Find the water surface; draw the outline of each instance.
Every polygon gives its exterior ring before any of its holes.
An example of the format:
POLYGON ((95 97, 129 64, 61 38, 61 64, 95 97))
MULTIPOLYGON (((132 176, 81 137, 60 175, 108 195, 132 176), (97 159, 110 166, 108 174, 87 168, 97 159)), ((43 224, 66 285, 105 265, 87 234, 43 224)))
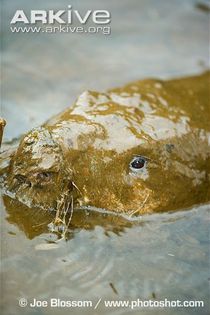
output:
MULTIPOLYGON (((209 306, 208 296, 209 292, 209 216, 210 206, 206 205, 186 211, 162 214, 147 215, 139 218, 132 223, 123 218, 91 211, 73 215, 68 240, 60 239, 56 234, 49 231, 48 224, 53 220, 53 216, 48 213, 36 212, 21 205, 12 208, 10 204, 14 202, 8 197, 4 197, 4 203, 2 203, 2 265, 1 270, 3 283, 2 302, 3 314, 50 314, 54 311, 49 308, 33 311, 28 308, 24 309, 25 313, 18 305, 18 299, 24 297, 31 301, 35 298, 48 300, 55 297, 64 300, 91 300, 94 304, 102 297, 102 301, 97 311, 86 308, 85 314, 130 314, 131 310, 126 308, 108 309, 104 307, 103 300, 110 300, 161 299, 176 300, 202 300, 206 303, 203 309, 180 309, 178 314, 208 314, 209 306)), ((80 308, 70 310, 57 308, 55 314, 84 314, 80 308)), ((165 309, 164 314, 177 314, 177 310, 165 309)), ((144 309, 140 314, 151 314, 152 309, 144 309)), ((162 314, 162 310, 155 309, 155 314, 162 314)), ((139 314, 139 310, 134 309, 132 314, 139 314)))

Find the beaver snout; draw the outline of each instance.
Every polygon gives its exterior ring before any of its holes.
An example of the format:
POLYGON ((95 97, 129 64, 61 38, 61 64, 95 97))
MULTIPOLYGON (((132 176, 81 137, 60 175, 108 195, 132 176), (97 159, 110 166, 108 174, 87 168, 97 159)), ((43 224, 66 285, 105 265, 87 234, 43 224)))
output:
POLYGON ((9 186, 11 190, 12 190, 16 189, 15 190, 22 185, 24 185, 30 187, 32 186, 31 183, 25 175, 20 174, 16 174, 14 177, 14 178, 10 183, 9 181, 9 186))
POLYGON ((25 184, 29 186, 30 187, 41 187, 52 182, 53 174, 50 172, 36 172, 38 173, 28 174, 27 176, 22 174, 18 174, 13 177, 18 181, 18 182, 21 186, 21 184, 25 184))

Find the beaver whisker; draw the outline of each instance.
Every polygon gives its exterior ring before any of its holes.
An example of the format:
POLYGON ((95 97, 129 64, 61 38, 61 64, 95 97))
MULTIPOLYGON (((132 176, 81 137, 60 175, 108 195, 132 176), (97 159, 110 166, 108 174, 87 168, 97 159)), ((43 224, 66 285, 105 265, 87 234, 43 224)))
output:
POLYGON ((72 185, 78 190, 80 194, 82 194, 81 190, 78 188, 76 184, 72 181, 72 185))
POLYGON ((66 208, 64 205, 64 213, 63 220, 65 224, 66 221, 66 214, 68 213, 69 207, 71 203, 71 199, 70 201, 68 201, 66 208))
POLYGON ((66 223, 66 227, 63 234, 63 238, 65 238, 66 233, 68 232, 68 228, 72 219, 74 207, 73 204, 73 196, 71 196, 71 200, 69 204, 70 205, 71 203, 71 209, 69 219, 67 225, 66 223))
POLYGON ((73 215, 74 206, 73 205, 73 195, 71 198, 71 210, 69 220, 67 225, 68 227, 70 223, 73 215))
POLYGON ((57 199, 56 213, 55 222, 60 219, 61 214, 62 216, 64 204, 64 200, 63 195, 65 194, 62 194, 60 199, 58 201, 57 199))
POLYGON ((61 205, 60 206, 61 200, 58 200, 57 202, 56 211, 55 222, 59 219, 60 215, 60 211, 61 205))
POLYGON ((67 212, 68 214, 69 207, 71 203, 71 200, 69 200, 69 193, 65 192, 61 195, 61 197, 57 202, 55 222, 59 222, 58 223, 62 221, 65 225, 66 218, 67 212))
POLYGON ((66 239, 66 233, 68 232, 68 228, 70 224, 73 214, 73 207, 74 209, 73 200, 73 196, 71 196, 71 200, 66 201, 68 196, 66 193, 64 193, 61 198, 58 202, 59 204, 58 208, 56 212, 56 217, 53 224, 61 227, 61 229, 59 229, 61 233, 61 238, 58 240, 61 241, 62 239, 66 239), (69 219, 67 224, 66 220, 66 216, 68 212, 69 209, 71 209, 69 219), (71 208, 70 206, 71 204, 71 208), (66 202, 67 201, 67 204, 66 202))
POLYGON ((145 205, 148 199, 149 195, 149 193, 148 193, 140 207, 141 208, 138 208, 130 213, 129 216, 130 217, 131 217, 135 214, 141 210, 139 209, 142 209, 145 205))

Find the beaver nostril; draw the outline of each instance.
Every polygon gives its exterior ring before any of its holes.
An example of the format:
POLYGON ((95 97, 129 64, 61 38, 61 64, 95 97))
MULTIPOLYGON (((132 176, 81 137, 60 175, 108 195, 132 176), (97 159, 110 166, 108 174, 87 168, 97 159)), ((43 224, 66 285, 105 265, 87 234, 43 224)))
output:
POLYGON ((19 174, 18 174, 13 177, 16 179, 21 183, 25 183, 27 180, 26 176, 19 174))
POLYGON ((21 174, 18 174, 13 177, 20 183, 18 184, 27 184, 30 188, 32 186, 31 182, 27 179, 27 177, 21 174))
POLYGON ((52 173, 50 172, 41 172, 36 175, 36 176, 38 180, 45 181, 49 181, 51 179, 52 175, 52 173))
POLYGON ((170 143, 165 145, 166 150, 168 153, 172 153, 173 149, 174 151, 175 145, 170 143))

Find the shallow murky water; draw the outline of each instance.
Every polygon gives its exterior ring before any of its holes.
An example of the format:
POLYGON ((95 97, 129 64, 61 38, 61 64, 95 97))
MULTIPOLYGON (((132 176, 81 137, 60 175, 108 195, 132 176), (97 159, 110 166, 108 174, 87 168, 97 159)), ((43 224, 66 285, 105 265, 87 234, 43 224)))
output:
MULTIPOLYGON (((99 307, 95 312, 92 308, 85 308, 85 314, 129 314, 132 311, 128 308, 107 309, 104 305, 104 300, 117 300, 154 299, 161 300, 166 298, 170 300, 204 300, 206 308, 196 309, 181 309, 179 314, 208 314, 209 304, 208 298, 209 290, 209 264, 208 260, 209 250, 209 217, 210 205, 202 206, 198 209, 165 214, 144 216, 133 222, 129 222, 124 218, 94 212, 74 214, 67 241, 63 240, 58 240, 56 235, 50 232, 47 225, 52 219, 51 215, 33 211, 20 205, 11 210, 11 199, 4 197, 4 203, 10 212, 8 213, 2 203, 2 251, 3 255, 1 268, 3 283, 2 306, 5 314, 52 314, 52 308, 43 308, 39 311, 27 308, 23 310, 18 305, 18 299, 24 297, 31 301, 35 298, 49 300, 54 297, 63 300, 89 300, 96 304, 99 298, 103 298, 99 307)), ((84 314, 81 309, 56 308, 56 314, 84 314)), ((177 310, 165 309, 165 314, 177 314, 177 310)), ((152 309, 144 309, 140 314, 150 314, 152 309)), ((132 314, 139 314, 139 310, 134 309, 132 314)), ((160 310, 155 309, 155 314, 162 314, 160 310)))
MULTIPOLYGON (((109 314, 115 315, 126 314, 139 314, 140 310, 124 308, 109 309, 104 307, 104 300, 164 299, 175 300, 204 300, 206 308, 194 309, 178 309, 181 315, 196 314, 203 315, 209 314, 208 298, 209 294, 209 204, 185 211, 155 215, 145 216, 132 223, 125 218, 93 212, 74 213, 67 241, 57 239, 57 235, 49 231, 48 225, 53 219, 52 215, 28 209, 21 205, 10 206, 14 202, 8 197, 3 196, 1 207, 1 277, 2 285, 1 314, 7 315, 20 314, 109 314), (48 300, 53 297, 65 300, 90 300, 95 304, 101 298, 101 302, 97 309, 89 308, 84 309, 50 308, 33 309, 18 307, 18 300, 23 296, 30 301, 34 298, 48 300)), ((8 120, 4 141, 14 138, 71 104, 81 91, 88 89, 104 90, 137 79, 149 76, 165 78, 201 72, 208 64, 208 14, 196 5, 198 1, 169 1, 162 0, 132 1, 124 0, 119 2, 89 1, 71 2, 75 9, 106 8, 112 12, 112 35, 108 37, 104 36, 86 36, 63 34, 50 35, 42 34, 12 34, 8 27, 8 21, 17 8, 26 9, 54 8, 61 9, 69 4, 69 1, 36 1, 36 5, 26 0, 3 0, 2 65, 4 80, 2 87, 2 115, 8 120)), ((140 314, 160 314, 164 313, 161 309, 143 309, 140 314)), ((164 314, 176 315, 178 310, 165 308, 164 314)))
POLYGON ((165 78, 202 72, 209 65, 209 25, 208 12, 202 11, 196 7, 197 0, 177 0, 169 2, 165 0, 132 0, 132 6, 129 0, 114 1, 90 0, 70 1, 72 8, 80 10, 83 14, 89 9, 108 9, 112 14, 111 35, 79 34, 30 34, 12 33, 9 28, 9 22, 17 9, 24 9, 27 14, 32 9, 67 9, 70 0, 37 0, 36 4, 27 0, 2 0, 2 19, 3 23, 2 36, 2 74, 4 78, 2 89, 2 114, 8 122, 5 132, 5 140, 10 139, 45 121, 51 115, 70 105, 83 90, 103 90, 124 84, 130 81, 148 77, 154 77, 165 78))

